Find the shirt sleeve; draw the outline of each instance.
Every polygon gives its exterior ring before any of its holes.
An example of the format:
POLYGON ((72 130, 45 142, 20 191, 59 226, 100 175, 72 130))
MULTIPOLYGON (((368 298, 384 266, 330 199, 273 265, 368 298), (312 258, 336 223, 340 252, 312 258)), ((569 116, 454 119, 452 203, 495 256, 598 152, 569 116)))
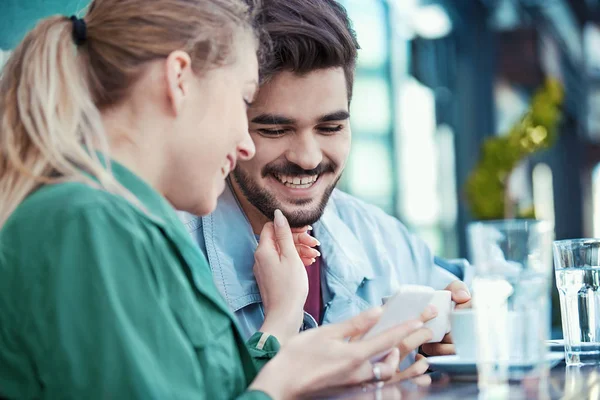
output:
MULTIPOLYGON (((160 259, 157 252, 168 251, 167 245, 152 244, 143 225, 127 213, 108 213, 101 209, 89 209, 78 213, 58 227, 55 235, 47 238, 41 250, 50 255, 44 262, 47 275, 43 288, 34 300, 32 328, 36 333, 27 344, 36 358, 35 363, 39 366, 41 383, 47 398, 64 397, 67 392, 70 398, 133 398, 156 399, 176 398, 185 399, 201 399, 207 397, 207 385, 216 384, 204 380, 196 353, 173 316, 164 292, 159 272, 152 268, 153 260, 160 259)), ((258 392, 247 392, 240 395, 244 399, 267 399, 266 394, 258 392)))
POLYGON ((266 333, 257 332, 249 338, 246 344, 257 370, 261 370, 267 362, 276 356, 280 348, 280 344, 276 337, 266 333))

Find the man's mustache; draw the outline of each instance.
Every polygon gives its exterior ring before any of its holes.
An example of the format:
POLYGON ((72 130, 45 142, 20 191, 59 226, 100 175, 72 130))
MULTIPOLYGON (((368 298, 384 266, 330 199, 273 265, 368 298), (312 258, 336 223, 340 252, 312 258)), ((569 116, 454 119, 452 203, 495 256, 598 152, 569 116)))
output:
POLYGON ((262 173, 262 177, 265 177, 269 175, 276 175, 299 176, 308 176, 319 175, 330 172, 332 173, 336 171, 336 166, 332 163, 323 163, 319 164, 316 168, 308 170, 304 169, 296 164, 290 163, 282 165, 267 165, 263 168, 262 173))

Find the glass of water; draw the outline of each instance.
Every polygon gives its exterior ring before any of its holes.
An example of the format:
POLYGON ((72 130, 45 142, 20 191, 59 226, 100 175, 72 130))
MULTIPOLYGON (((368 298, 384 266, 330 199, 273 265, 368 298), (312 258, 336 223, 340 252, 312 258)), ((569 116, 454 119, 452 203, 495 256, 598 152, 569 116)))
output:
POLYGON ((554 253, 556 282, 560 298, 563 335, 565 343, 565 355, 567 365, 579 365, 600 364, 600 239, 574 239, 554 242, 554 253))
POLYGON ((477 348, 477 361, 479 388, 484 390, 506 384, 508 380, 542 375, 548 370, 546 341, 550 333, 550 292, 552 273, 552 244, 554 237, 553 224, 547 221, 527 220, 502 220, 471 223, 468 228, 468 237, 470 258, 475 270, 472 288, 476 320, 474 337, 477 348))

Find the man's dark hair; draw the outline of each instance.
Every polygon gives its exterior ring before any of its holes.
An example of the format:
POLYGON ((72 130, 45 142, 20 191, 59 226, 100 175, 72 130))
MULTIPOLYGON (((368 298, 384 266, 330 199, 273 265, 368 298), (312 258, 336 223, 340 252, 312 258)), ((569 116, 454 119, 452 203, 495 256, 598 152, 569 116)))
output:
POLYGON ((260 70, 261 82, 265 82, 279 72, 289 70, 301 75, 315 70, 336 67, 342 67, 345 73, 349 101, 351 97, 357 54, 359 46, 345 8, 334 0, 261 0, 256 16, 263 43, 260 70))

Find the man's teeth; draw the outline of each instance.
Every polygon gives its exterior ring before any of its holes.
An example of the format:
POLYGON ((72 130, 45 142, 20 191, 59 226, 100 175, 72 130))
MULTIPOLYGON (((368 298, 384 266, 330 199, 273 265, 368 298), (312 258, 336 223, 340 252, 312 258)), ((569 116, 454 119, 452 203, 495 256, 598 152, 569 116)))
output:
POLYGON ((283 184, 288 187, 302 189, 311 187, 317 180, 320 175, 306 176, 299 177, 297 176, 288 176, 279 174, 275 174, 276 178, 283 184))

